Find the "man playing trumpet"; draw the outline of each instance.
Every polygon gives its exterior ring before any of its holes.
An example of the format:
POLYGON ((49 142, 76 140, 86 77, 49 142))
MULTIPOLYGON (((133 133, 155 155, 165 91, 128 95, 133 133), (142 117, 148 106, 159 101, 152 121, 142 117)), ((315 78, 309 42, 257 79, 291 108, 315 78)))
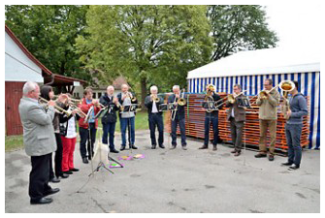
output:
POLYGON ((262 158, 267 157, 266 139, 267 133, 267 129, 269 128, 270 135, 269 158, 268 156, 269 161, 274 161, 274 154, 276 139, 277 112, 277 107, 279 103, 280 96, 276 88, 272 88, 272 79, 269 78, 264 81, 265 90, 261 91, 257 98, 256 103, 259 107, 259 120, 260 128, 259 149, 259 153, 254 157, 258 158, 262 158))
MULTIPOLYGON (((129 134, 130 132, 129 137, 130 149, 136 149, 138 148, 134 145, 135 141, 135 111, 123 111, 120 115, 120 120, 121 130, 122 140, 121 151, 125 150, 126 144, 126 130, 128 126, 129 128, 128 127, 129 134)), ((129 86, 126 84, 122 84, 121 88, 123 93, 119 93, 117 96, 119 102, 123 107, 127 106, 131 106, 135 104, 137 104, 137 100, 133 94, 129 92, 129 86)))
POLYGON ((157 143, 155 133, 156 126, 157 126, 159 134, 158 141, 159 147, 163 149, 165 148, 163 144, 164 140, 164 135, 163 131, 164 127, 163 122, 162 111, 159 111, 159 107, 162 103, 163 105, 164 100, 163 98, 158 96, 158 90, 157 86, 151 86, 150 90, 151 94, 145 98, 145 105, 148 109, 148 118, 150 131, 150 135, 152 147, 150 148, 155 149, 157 145, 157 143))
POLYGON ((108 133, 109 135, 109 146, 110 152, 114 153, 118 153, 120 152, 115 149, 114 140, 114 136, 117 118, 116 111, 118 111, 119 110, 118 105, 118 100, 114 95, 114 87, 112 86, 108 86, 107 88, 107 92, 100 98, 100 102, 103 106, 108 107, 107 112, 102 118, 103 130, 103 134, 102 143, 107 145, 108 143, 108 133))

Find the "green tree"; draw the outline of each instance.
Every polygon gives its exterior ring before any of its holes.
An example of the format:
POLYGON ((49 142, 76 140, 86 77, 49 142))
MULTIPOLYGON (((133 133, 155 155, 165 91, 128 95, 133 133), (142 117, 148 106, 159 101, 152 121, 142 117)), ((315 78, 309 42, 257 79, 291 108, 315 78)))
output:
POLYGON ((77 40, 77 45, 78 51, 81 55, 81 59, 85 64, 87 69, 91 69, 100 75, 101 80, 110 81, 118 75, 122 75, 126 77, 131 85, 139 83, 141 88, 142 106, 144 106, 144 97, 146 96, 149 84, 157 84, 165 89, 170 88, 175 83, 185 87, 187 71, 207 63, 211 55, 210 26, 206 16, 206 6, 90 6, 87 16, 87 21, 88 27, 86 28, 87 36, 79 36, 77 40))
POLYGON ((34 6, 20 5, 6 5, 6 24, 22 42, 32 54, 46 66, 51 71, 62 75, 71 76, 83 79, 89 79, 89 74, 83 69, 81 67, 78 54, 76 54, 74 46, 77 35, 83 35, 86 22, 86 14, 88 6, 60 5, 61 6, 51 5, 38 5, 34 6))
POLYGON ((211 57, 211 60, 216 60, 241 50, 250 50, 274 47, 278 40, 275 33, 269 30, 266 21, 266 16, 265 12, 261 6, 251 5, 214 5, 208 7, 207 16, 211 24, 214 51, 211 57))

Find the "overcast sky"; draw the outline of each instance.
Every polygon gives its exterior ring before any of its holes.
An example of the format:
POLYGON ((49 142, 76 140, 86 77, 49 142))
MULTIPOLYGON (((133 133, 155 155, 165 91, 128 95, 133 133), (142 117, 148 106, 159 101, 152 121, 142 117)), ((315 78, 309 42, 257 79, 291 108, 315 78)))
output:
POLYGON ((267 21, 270 29, 275 31, 279 38, 278 47, 287 48, 292 48, 296 49, 309 47, 316 49, 320 49, 321 37, 321 28, 324 24, 321 23, 321 9, 320 5, 314 4, 278 4, 274 5, 265 5, 265 9, 268 17, 267 21))

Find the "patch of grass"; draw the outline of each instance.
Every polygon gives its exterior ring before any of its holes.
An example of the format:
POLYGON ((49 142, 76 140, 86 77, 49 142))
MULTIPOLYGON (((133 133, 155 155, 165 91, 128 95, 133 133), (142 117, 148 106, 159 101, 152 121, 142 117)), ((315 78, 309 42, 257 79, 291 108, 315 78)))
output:
MULTIPOLYGON (((5 151, 11 151, 20 149, 24 148, 23 140, 23 136, 22 135, 18 135, 16 136, 5 136, 5 151)), ((148 116, 147 112, 139 111, 138 111, 136 116, 135 123, 135 130, 142 130, 149 129, 148 116)), ((116 124, 116 132, 120 132, 120 123, 119 118, 116 124)), ((99 121, 99 127, 102 127, 101 120, 100 118, 99 121)), ((79 137, 77 139, 79 142, 79 137)), ((78 134, 79 132, 77 128, 78 134)))
POLYGON ((22 135, 18 135, 16 136, 5 136, 5 151, 8 152, 6 151, 11 151, 21 149, 24 147, 23 141, 23 137, 22 135))
MULTIPOLYGON (((138 110, 136 115, 135 122, 135 130, 142 130, 149 129, 148 117, 148 113, 146 112, 138 110)), ((120 132, 120 121, 118 117, 116 124, 116 127, 115 131, 118 132, 120 132)), ((101 127, 102 127, 101 119, 99 119, 98 122, 98 126, 101 127)))

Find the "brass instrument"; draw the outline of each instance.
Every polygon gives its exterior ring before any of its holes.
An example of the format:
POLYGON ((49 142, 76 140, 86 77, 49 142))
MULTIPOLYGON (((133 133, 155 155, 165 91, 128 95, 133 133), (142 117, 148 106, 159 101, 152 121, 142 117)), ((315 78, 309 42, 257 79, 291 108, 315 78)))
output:
POLYGON ((288 93, 294 90, 295 86, 295 85, 292 81, 286 80, 284 81, 283 81, 279 84, 279 88, 283 91, 283 95, 285 102, 281 107, 281 109, 283 113, 285 119, 288 119, 287 114, 287 113, 290 109, 290 106, 288 98, 288 93))
POLYGON ((156 103, 159 103, 160 101, 159 97, 156 95, 151 94, 151 100, 156 103))
MULTIPOLYGON (((72 115, 70 114, 72 113, 64 109, 56 104, 55 103, 54 108, 60 113, 64 113, 68 116, 72 115)), ((41 97, 39 97, 39 100, 41 104, 42 102, 48 104, 49 101, 41 97)))
POLYGON ((216 107, 219 107, 225 103, 228 102, 232 104, 234 104, 236 100, 236 98, 243 94, 244 93, 248 91, 249 90, 245 90, 243 91, 238 94, 232 93, 234 94, 230 94, 223 98, 215 102, 216 107), (227 101, 223 101, 226 99, 227 99, 227 101), (219 103, 220 102, 222 103, 219 103))
POLYGON ((263 90, 259 92, 258 97, 261 99, 267 99, 267 94, 268 94, 274 90, 274 89, 278 87, 278 85, 269 90, 263 90))
POLYGON ((185 89, 183 89, 183 92, 180 97, 177 101, 177 104, 181 106, 187 105, 186 104, 186 99, 184 98, 185 94, 185 89))

